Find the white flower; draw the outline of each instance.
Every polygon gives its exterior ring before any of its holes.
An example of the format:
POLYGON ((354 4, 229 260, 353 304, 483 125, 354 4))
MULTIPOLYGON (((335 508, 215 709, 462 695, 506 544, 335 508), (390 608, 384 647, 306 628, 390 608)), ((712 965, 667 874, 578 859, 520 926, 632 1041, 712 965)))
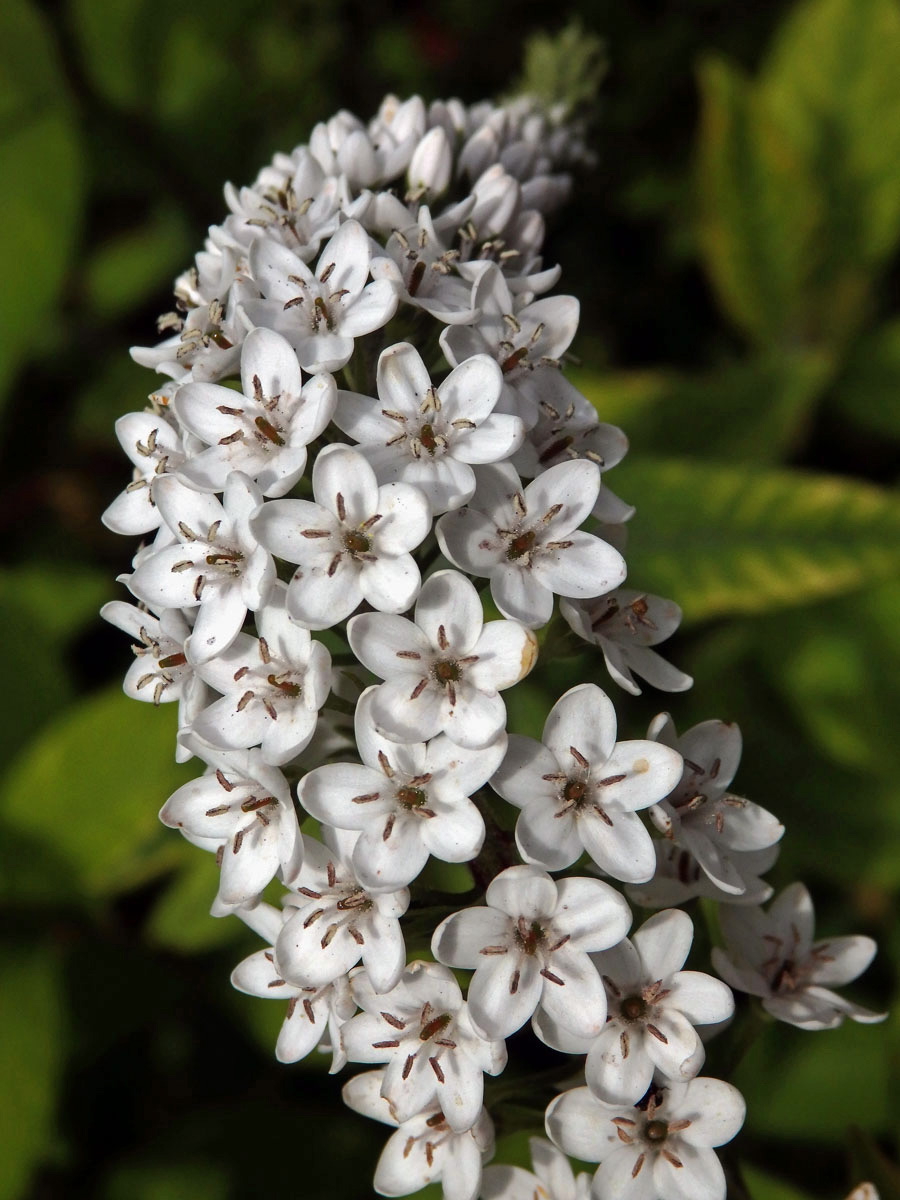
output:
POLYGON ((154 497, 166 525, 178 543, 160 548, 141 560, 133 575, 123 580, 135 596, 155 609, 200 607, 190 636, 184 645, 188 658, 196 665, 205 663, 231 645, 239 633, 248 609, 259 610, 264 606, 275 577, 273 559, 250 532, 249 517, 262 501, 261 493, 247 476, 235 471, 228 478, 221 504, 215 496, 190 489, 171 476, 163 476, 154 483, 154 497))
POLYGON ((407 172, 408 198, 418 200, 438 196, 446 190, 450 182, 453 166, 451 145, 446 133, 440 126, 435 126, 421 139, 413 152, 407 172))
POLYGON ((116 421, 115 430, 121 446, 133 464, 133 479, 103 513, 101 519, 106 527, 119 534, 134 536, 149 532, 159 527, 163 518, 156 505, 152 485, 165 473, 174 472, 184 459, 185 455, 181 436, 165 416, 157 412, 136 412, 124 415, 116 421))
POLYGON ((258 328, 248 334, 241 351, 242 394, 217 384, 187 381, 176 393, 174 409, 182 425, 210 448, 184 461, 177 474, 189 485, 202 490, 222 491, 231 471, 241 471, 257 482, 263 496, 282 496, 300 479, 306 465, 308 443, 320 435, 331 419, 336 402, 336 387, 332 376, 323 374, 312 377, 301 390, 301 372, 295 353, 287 341, 269 329, 258 328))
POLYGON ((130 353, 135 362, 158 371, 175 380, 182 380, 189 374, 195 380, 214 381, 230 374, 238 367, 240 347, 247 333, 247 324, 242 311, 242 303, 254 294, 245 280, 236 277, 234 258, 232 254, 218 252, 215 256, 221 268, 221 276, 211 298, 175 296, 189 309, 183 319, 176 313, 165 319, 164 327, 174 327, 179 331, 154 347, 132 347, 130 353))
MULTIPOLYGON (((317 1046, 332 1049, 331 1074, 341 1070, 347 1061, 340 1038, 340 1029, 356 1010, 356 1005, 351 996, 348 977, 342 976, 321 987, 300 987, 289 983, 283 979, 275 957, 274 946, 285 918, 292 911, 282 912, 262 902, 253 910, 252 925, 270 944, 268 949, 258 951, 242 961, 232 972, 231 983, 237 990, 261 998, 287 1000, 287 1011, 278 1036, 275 1053, 279 1063, 293 1063, 305 1057, 317 1046)), ((236 914, 248 919, 241 911, 236 914)))
POLYGON ((466 909, 451 915, 438 926, 432 940, 432 953, 449 966, 476 969, 468 990, 469 1007, 476 1025, 491 1037, 508 1037, 539 1009, 572 1034, 588 1038, 596 1037, 604 1027, 607 1006, 603 983, 589 956, 590 951, 610 948, 624 937, 631 923, 631 914, 622 896, 607 884, 592 878, 566 878, 557 883, 545 872, 533 866, 513 866, 499 873, 486 890, 486 906, 466 909))
POLYGON ((254 239, 264 235, 280 241, 306 262, 315 255, 323 238, 331 236, 337 228, 342 197, 341 182, 335 178, 327 178, 319 164, 306 147, 298 147, 284 163, 284 171, 273 166, 262 169, 253 186, 238 189, 227 182, 223 194, 232 213, 215 232, 236 249, 246 250, 254 239))
POLYGON ((259 639, 241 633, 223 654, 197 668, 202 677, 223 695, 194 720, 193 731, 210 744, 227 749, 240 749, 260 744, 266 761, 275 764, 287 763, 308 745, 316 728, 318 712, 329 694, 331 660, 326 647, 311 638, 309 631, 291 622, 285 609, 285 585, 277 583, 272 599, 258 615, 259 639))
POLYGON ((485 833, 483 817, 469 798, 495 771, 507 749, 505 732, 484 749, 466 750, 441 735, 427 743, 401 744, 387 740, 376 731, 371 710, 376 689, 370 688, 360 697, 355 714, 356 741, 362 764, 334 763, 318 767, 303 778, 298 787, 299 802, 315 818, 335 827, 362 831, 353 851, 353 867, 361 883, 368 888, 392 890, 409 883, 421 872, 431 854, 444 861, 461 862, 472 860, 481 848, 485 833))
POLYGON ((706 1055, 694 1025, 711 1025, 727 1020, 735 1011, 731 990, 712 976, 682 969, 693 939, 693 925, 688 915, 676 909, 669 909, 650 918, 630 939, 590 957, 602 976, 609 1003, 608 1023, 594 1040, 562 1038, 552 1023, 536 1021, 536 1030, 545 1042, 568 1053, 587 1053, 585 1070, 587 1085, 598 1098, 611 1105, 636 1104, 646 1094, 656 1070, 663 1078, 680 1083, 698 1074, 706 1055))
POLYGON ((746 1103, 733 1085, 711 1078, 698 1078, 686 1083, 674 1083, 653 1092, 645 1106, 619 1107, 603 1104, 585 1087, 563 1093, 550 1103, 546 1116, 546 1129, 552 1140, 568 1154, 586 1161, 601 1163, 593 1179, 592 1196, 595 1200, 726 1200, 726 1180, 720 1163, 712 1148, 729 1142, 743 1125, 746 1103))
POLYGON ((388 1141, 379 1159, 374 1178, 376 1194, 389 1197, 407 1196, 434 1182, 442 1182, 444 1200, 476 1200, 480 1186, 483 1160, 488 1160, 494 1153, 494 1128, 487 1111, 483 1109, 476 1123, 463 1133, 454 1132, 436 1102, 411 1119, 401 1124, 392 1116, 389 1103, 380 1095, 384 1070, 360 1073, 345 1084, 342 1094, 345 1103, 357 1112, 398 1128, 388 1141))
POLYGON ((682 905, 696 897, 705 897, 729 904, 750 905, 765 903, 772 895, 774 889, 760 877, 773 866, 779 854, 779 843, 760 851, 733 852, 728 859, 738 874, 744 890, 738 893, 724 891, 705 873, 690 851, 663 839, 656 839, 653 843, 657 861, 653 878, 645 884, 627 886, 626 893, 631 902, 645 908, 663 908, 682 905))
MULTIPOLYGON (((135 638, 132 648, 135 658, 124 678, 123 689, 130 698, 158 704, 177 700, 179 704, 178 717, 179 732, 187 729, 206 703, 208 696, 207 688, 187 659, 184 647, 192 629, 178 609, 164 609, 158 618, 149 612, 121 601, 111 601, 100 609, 101 617, 135 638)), ((178 742, 175 755, 178 761, 186 761, 193 755, 178 742)))
POLYGON ((378 994, 364 975, 353 978, 352 995, 363 1012, 351 1020, 341 1032, 347 1057, 354 1062, 387 1063, 381 1089, 394 1118, 402 1124, 436 1101, 450 1126, 457 1134, 473 1127, 482 1109, 484 1072, 497 1076, 506 1066, 507 1054, 503 1040, 487 1040, 473 1025, 469 1008, 451 971, 439 964, 417 961, 408 965, 395 987, 388 993, 378 994))
POLYGON ((475 318, 476 311, 472 306, 472 284, 455 274, 453 268, 459 252, 446 246, 435 230, 428 205, 421 205, 414 224, 395 229, 387 240, 384 255, 374 257, 371 264, 371 272, 374 279, 386 278, 394 282, 402 300, 411 305, 421 308, 445 324, 467 323, 475 318))
POLYGON ((849 936, 813 941, 814 912, 810 894, 804 885, 796 882, 779 893, 766 912, 758 908, 720 907, 719 917, 728 950, 712 949, 713 968, 735 989, 761 997, 763 1008, 778 1019, 807 1030, 835 1029, 847 1017, 864 1024, 885 1020, 886 1013, 875 1013, 841 997, 827 986, 848 984, 866 970, 877 950, 874 940, 863 936, 849 936))
POLYGON ((420 588, 420 571, 410 553, 426 538, 431 526, 431 509, 421 490, 409 484, 394 482, 379 487, 372 467, 358 452, 346 446, 330 445, 317 454, 312 473, 314 500, 277 500, 259 509, 252 523, 255 536, 278 557, 300 565, 288 585, 287 608, 293 620, 311 629, 326 629, 343 620, 364 600, 380 611, 402 612, 412 604, 420 588))
POLYGON ((304 862, 293 892, 283 902, 292 909, 276 941, 276 958, 286 981, 305 987, 321 987, 347 973, 361 960, 373 985, 378 992, 388 992, 401 976, 406 960, 405 945, 398 918, 407 910, 410 897, 407 889, 372 894, 362 887, 352 868, 352 852, 357 835, 326 828, 323 832, 325 845, 304 835, 304 862))
POLYGON ((566 1156, 544 1138, 529 1138, 534 1174, 519 1167, 492 1164, 483 1170, 481 1200, 589 1200, 591 1177, 586 1173, 581 1173, 576 1177, 566 1156))
POLYGON ((675 844, 688 849, 712 881, 725 892, 739 895, 745 888, 744 876, 732 860, 732 853, 764 850, 779 841, 785 828, 767 809, 727 791, 740 763, 742 742, 737 725, 713 720, 696 725, 679 738, 671 717, 664 713, 654 718, 648 731, 649 737, 677 750, 682 756, 684 764, 682 779, 661 804, 651 810, 650 816, 663 834, 675 844))
POLYGON ((189 737, 188 747, 207 763, 207 773, 175 790, 159 813, 162 823, 201 838, 219 841, 221 872, 217 901, 220 909, 238 907, 256 898, 277 874, 288 887, 296 881, 302 864, 303 844, 286 779, 278 769, 268 764, 259 750, 219 751, 189 737))
POLYGON ((614 587, 625 578, 626 566, 620 553, 595 536, 577 529, 591 511, 600 487, 600 470, 588 460, 563 462, 549 469, 524 488, 514 468, 507 462, 484 467, 478 471, 476 492, 470 506, 441 518, 435 530, 443 552, 452 563, 468 573, 490 578, 492 598, 503 615, 533 628, 546 624, 553 612, 553 595, 584 597, 614 587))
POLYGON ((424 583, 414 611, 415 621, 383 613, 360 614, 349 621, 346 634, 356 658, 386 682, 379 686, 371 702, 371 716, 379 730, 394 741, 425 742, 443 731, 460 746, 476 749, 491 744, 506 724, 506 709, 499 692, 515 684, 529 672, 536 660, 537 644, 533 634, 514 621, 492 621, 485 624, 480 600, 474 586, 462 575, 452 571, 438 571, 424 583))
POLYGON ((636 673, 657 689, 672 692, 685 690, 692 685, 692 678, 671 665, 650 647, 665 641, 674 633, 681 621, 681 609, 672 601, 631 589, 620 589, 590 598, 560 603, 560 613, 575 633, 602 650, 607 669, 615 682, 631 694, 639 695, 641 690, 633 677, 636 673))
POLYGON ((417 485, 427 494, 435 514, 457 508, 471 497, 475 489, 475 475, 470 465, 501 461, 517 450, 525 434, 520 418, 493 412, 503 386, 500 371, 487 356, 476 356, 454 370, 436 389, 417 350, 409 343, 399 343, 382 352, 377 367, 377 388, 380 405, 368 397, 341 391, 334 422, 357 443, 381 482, 398 480, 417 485))
POLYGON ((554 296, 535 301, 517 309, 508 285, 498 267, 492 264, 481 274, 473 294, 473 304, 481 311, 478 320, 470 325, 446 327, 439 341, 449 361, 456 366, 475 355, 487 354, 499 363, 507 393, 502 411, 519 413, 529 429, 536 424, 548 373, 556 371, 577 330, 580 309, 577 299, 571 296, 554 296))
POLYGON ((682 772, 679 754, 651 741, 616 742, 616 715, 611 701, 595 684, 581 684, 567 691, 551 710, 544 727, 543 744, 526 737, 511 735, 507 755, 491 784, 503 798, 522 810, 516 826, 516 843, 524 859, 555 871, 569 867, 585 849, 596 864, 611 877, 629 882, 641 882, 651 879, 656 862, 652 839, 636 814, 669 793, 682 772))
POLYGON ((302 368, 309 373, 337 370, 348 362, 353 352, 354 339, 386 325, 396 310, 399 295, 391 281, 383 279, 367 284, 371 251, 369 237, 358 221, 348 220, 339 228, 322 250, 315 272, 295 254, 277 242, 265 237, 255 240, 250 249, 250 271, 264 298, 245 302, 243 308, 252 323, 277 330, 294 346, 302 368))
POLYGON ((845 1200, 879 1200, 879 1195, 875 1187, 872 1183, 864 1182, 857 1186, 845 1200))

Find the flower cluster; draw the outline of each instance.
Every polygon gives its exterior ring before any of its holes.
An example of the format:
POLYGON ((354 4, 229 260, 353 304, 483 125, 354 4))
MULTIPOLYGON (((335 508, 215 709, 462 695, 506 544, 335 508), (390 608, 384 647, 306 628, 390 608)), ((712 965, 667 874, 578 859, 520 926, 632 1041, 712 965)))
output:
POLYGON ((741 1128, 744 1102, 729 1082, 700 1077, 706 1035, 731 1020, 735 1005, 727 983, 685 966, 695 929, 679 905, 698 894, 718 899, 727 948, 714 951, 713 965, 730 986, 758 996, 770 1014, 807 1029, 878 1018, 823 987, 853 980, 875 951, 864 937, 813 942, 810 897, 798 884, 762 913, 783 827, 766 809, 729 791, 742 750, 737 727, 709 720, 679 737, 666 713, 654 720, 645 738, 618 740, 614 703, 594 681, 574 685, 549 709, 541 740, 509 732, 504 693, 531 672, 548 640, 597 648, 614 684, 636 694, 637 679, 675 693, 692 682, 654 649, 678 627, 678 606, 625 584, 625 523, 634 511, 609 491, 605 477, 628 447, 562 372, 580 318, 577 298, 554 292, 561 270, 541 260, 546 216, 564 199, 583 146, 565 122, 527 99, 499 107, 388 98, 368 124, 344 111, 314 130, 308 144, 275 158, 248 188, 226 187, 228 214, 175 285, 175 310, 161 319, 162 342, 132 355, 164 377, 145 410, 124 415, 116 428, 134 477, 103 517, 110 530, 144 539, 123 582, 137 603, 110 602, 102 614, 133 638, 136 659, 124 681, 128 695, 158 704, 178 700, 177 757, 206 769, 164 802, 161 819, 216 856, 222 872, 213 914, 237 913, 266 943, 233 971, 235 988, 287 1004, 275 1054, 285 1063, 327 1049, 335 1072, 349 1062, 375 1065, 344 1086, 348 1106, 394 1127, 374 1177, 378 1194, 398 1197, 441 1179, 446 1200, 526 1196, 723 1200, 726 1177, 714 1151, 741 1128), (529 1021, 540 1041, 584 1064, 585 1085, 558 1095, 545 1114, 551 1144, 534 1141, 534 1170, 481 1166, 494 1150, 485 1079, 504 1071, 508 1038, 529 1021), (473 902, 445 916, 420 881, 429 858, 469 865, 473 902), (414 899, 419 922, 432 910, 431 961, 408 959, 404 918, 414 899), (600 1164, 593 1181, 573 1175, 563 1152, 600 1164), (659 909, 628 938, 633 915, 620 886, 635 903, 659 909), (274 879, 285 890, 279 907, 261 899, 274 879), (472 972, 464 996, 456 972, 472 972))

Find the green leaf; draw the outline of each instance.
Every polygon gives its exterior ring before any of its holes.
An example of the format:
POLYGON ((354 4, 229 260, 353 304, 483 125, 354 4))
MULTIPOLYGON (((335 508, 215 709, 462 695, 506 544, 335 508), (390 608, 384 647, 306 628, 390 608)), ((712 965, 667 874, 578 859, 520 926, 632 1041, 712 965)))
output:
POLYGON ((33 347, 61 289, 78 234, 83 198, 83 180, 78 133, 58 80, 62 78, 51 39, 35 9, 21 0, 6 0, 0 9, 0 177, 3 181, 3 220, 0 224, 0 259, 3 263, 4 284, 0 297, 0 394, 20 361, 33 347))
POLYGON ((885 490, 851 480, 796 471, 728 467, 695 461, 646 458, 638 463, 627 460, 614 471, 615 490, 639 508, 629 527, 629 578, 635 585, 677 600, 689 621, 739 613, 759 613, 848 593, 900 574, 900 497, 885 490))
POLYGON ((210 907, 218 888, 219 874, 214 855, 202 851, 181 840, 186 852, 184 867, 174 878, 154 908, 147 926, 147 934, 151 941, 177 951, 190 954, 240 941, 244 928, 239 921, 226 918, 217 919, 210 916, 210 907))
POLYGON ((700 210, 699 240, 707 271, 726 311, 751 339, 761 344, 786 343, 801 323, 805 248, 815 221, 816 198, 801 161, 759 101, 751 85, 732 67, 722 60, 707 60, 700 69, 702 108, 697 164, 697 185, 700 210))
POLYGON ((731 461, 775 462, 784 457, 800 440, 812 408, 830 373, 830 362, 825 355, 799 352, 783 353, 770 352, 726 365, 713 373, 691 376, 662 372, 629 372, 607 376, 571 371, 571 379, 594 405, 601 420, 620 425, 626 430, 634 453, 653 451, 711 458, 721 455, 731 461))
POLYGON ((736 1072, 733 1081, 747 1100, 748 1115, 745 1130, 748 1135, 786 1141, 807 1139, 818 1142, 826 1138, 842 1138, 848 1127, 863 1116, 869 1129, 877 1133, 891 1128, 894 1118, 889 1055, 885 1053, 885 1029, 848 1022, 825 1034, 810 1033, 775 1024, 770 1025, 736 1072))
POLYGON ((176 766, 173 757, 176 728, 175 705, 164 705, 157 709, 128 699, 117 687, 92 696, 46 727, 14 761, 0 789, 0 820, 15 833, 42 841, 69 865, 80 890, 89 897, 107 895, 134 887, 184 859, 179 837, 159 825, 157 813, 170 794, 196 772, 196 766, 176 766))
POLYGON ((86 302, 101 317, 115 315, 136 305, 158 290, 161 283, 184 265, 190 253, 190 243, 184 221, 173 209, 160 208, 147 221, 137 228, 111 238, 101 245, 87 264, 84 281, 86 302))
POLYGON ((841 374, 830 393, 829 402, 853 422, 878 435, 900 440, 900 320, 892 320, 862 338, 852 350, 841 374))
POLYGON ((5 767, 40 724, 71 701, 74 691, 65 657, 66 643, 79 629, 96 617, 97 611, 109 592, 109 581, 97 572, 70 566, 35 564, 0 571, 0 622, 5 638, 5 664, 9 677, 26 681, 15 702, 6 706, 0 732, 0 754, 5 767))
POLYGON ((3 1131, 3 1152, 0 1156, 0 1200, 14 1200, 23 1195, 32 1170, 39 1164, 53 1130, 62 1054, 61 981, 55 960, 44 950, 37 948, 27 952, 4 949, 0 956, 0 1028, 3 1032, 3 1069, 0 1073, 0 1127, 3 1131))
MULTIPOLYGON (((795 6, 780 27, 759 81, 768 105, 791 144, 815 172, 817 181, 825 193, 828 243, 820 247, 828 256, 841 255, 840 272, 849 271, 855 259, 869 265, 880 263, 893 249, 900 234, 900 25, 900 8, 895 0, 809 0, 795 6)), ((842 297, 831 294, 830 303, 840 305, 842 297)))
POLYGON ((802 1192, 793 1187, 754 1167, 743 1163, 741 1172, 752 1200, 813 1200, 808 1193, 802 1192))
POLYGON ((226 1167, 208 1163, 164 1163, 149 1161, 145 1164, 129 1163, 114 1169, 102 1192, 102 1200, 226 1200, 232 1190, 226 1167))
POLYGON ((72 28, 76 36, 84 66, 94 85, 106 99, 123 108, 138 107, 146 97, 147 83, 146 60, 142 51, 145 46, 149 14, 145 0, 70 0, 72 28))

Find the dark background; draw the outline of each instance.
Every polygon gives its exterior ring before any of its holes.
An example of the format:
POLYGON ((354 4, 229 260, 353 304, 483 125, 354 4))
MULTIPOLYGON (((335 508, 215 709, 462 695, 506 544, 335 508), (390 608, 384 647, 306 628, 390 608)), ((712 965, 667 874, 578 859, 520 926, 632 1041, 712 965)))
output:
MULTIPOLYGON (((385 1129, 348 1114, 319 1061, 281 1068, 271 1055, 281 1007, 233 993, 227 975, 257 944, 236 923, 206 917, 216 880, 212 861, 156 824, 157 810, 186 774, 171 764, 173 712, 127 702, 118 687, 130 658, 126 639, 95 616, 133 550, 101 527, 99 516, 130 476, 112 429, 116 416, 143 406, 154 377, 130 361, 128 346, 152 344, 175 277, 224 213, 222 182, 248 183, 272 153, 306 139, 313 124, 345 106, 367 119, 386 91, 473 100, 506 94, 522 73, 525 41, 575 19, 605 42, 609 69, 589 116, 597 167, 577 178, 571 205, 551 231, 546 254, 583 306, 577 380, 605 418, 625 427, 633 449, 608 483, 639 510, 631 529, 629 583, 676 598, 686 615, 670 656, 698 681, 686 697, 615 697, 623 736, 638 736, 658 708, 672 708, 680 728, 713 716, 740 722, 746 743, 737 789, 782 816, 788 830, 774 883, 802 877, 814 891, 821 933, 869 932, 882 952, 853 995, 877 1008, 891 1005, 900 948, 898 748, 900 341, 897 295, 900 230, 900 9, 894 0, 785 0, 537 4, 434 0, 430 3, 174 3, 168 0, 5 1, 0 12, 0 497, 3 700, 0 817, 0 1199, 236 1200, 268 1194, 316 1199, 365 1196, 385 1129)), ((751 1109, 735 1153, 752 1200, 839 1199, 862 1177, 879 1178, 883 1200, 900 1195, 892 1168, 899 1027, 889 1023, 815 1035, 773 1026, 748 1053, 737 1076, 751 1109)), ((589 676, 608 686, 595 658, 563 663, 520 688, 510 708, 519 730, 533 730, 561 689, 589 676)), ((553 1093, 534 1090, 534 1117, 501 1113, 501 1149, 523 1163, 524 1131, 553 1093)), ((520 1034, 510 1049, 530 1071, 552 1060, 520 1034)), ((549 82, 538 52, 529 78, 549 82)))

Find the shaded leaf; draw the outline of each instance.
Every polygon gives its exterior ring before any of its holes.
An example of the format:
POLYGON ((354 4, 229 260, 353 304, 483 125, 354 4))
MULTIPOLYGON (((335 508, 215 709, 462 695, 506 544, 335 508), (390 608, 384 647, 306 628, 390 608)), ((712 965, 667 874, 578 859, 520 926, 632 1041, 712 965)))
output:
POLYGON ((86 302, 101 316, 115 315, 136 305, 158 290, 161 281, 176 273, 189 258, 190 244, 185 224, 176 211, 160 207, 153 216, 138 227, 113 237, 102 244, 87 265, 84 280, 86 302))
POLYGON ((872 1182, 878 1190, 880 1200, 900 1200, 900 1168, 888 1159, 867 1131, 854 1126, 850 1132, 850 1146, 856 1174, 861 1178, 872 1182))
POLYGON ((182 859, 180 842, 158 823, 157 812, 171 793, 196 772, 196 767, 176 765, 173 758, 176 728, 175 705, 163 705, 157 710, 130 700, 117 687, 87 698, 41 732, 13 762, 0 790, 0 819, 16 833, 41 839, 71 866, 81 890, 89 896, 100 896, 132 888, 182 859))
POLYGON ((190 845, 182 839, 185 850, 184 866, 173 879, 155 906, 147 927, 149 939, 170 949, 186 953, 193 953, 241 941, 244 926, 236 919, 223 918, 217 919, 210 916, 210 907, 218 889, 219 873, 214 856, 190 845))
POLYGON ((783 341, 801 324, 805 250, 815 218, 816 197, 800 159, 759 102, 750 84, 732 67, 722 60, 707 60, 699 71, 702 105, 697 174, 700 219, 699 236, 704 262, 724 308, 749 337, 762 344, 783 341))
POLYGON ((829 401, 852 421, 877 434, 900 440, 900 320, 892 320, 861 339, 853 349, 829 396, 829 401))
POLYGON ((741 1173, 753 1200, 813 1200, 808 1193, 799 1190, 750 1165, 742 1164, 741 1173))
POLYGON ((704 462, 645 458, 638 463, 629 460, 615 469, 615 491, 638 505, 638 513, 629 526, 629 578, 649 591, 672 597, 683 607, 687 621, 739 613, 757 613, 847 593, 900 574, 900 498, 885 490, 842 478, 790 471, 718 466, 704 462))
POLYGON ((0 1073, 0 1127, 3 1131, 3 1152, 0 1156, 0 1200, 14 1200, 21 1195, 33 1170, 39 1163, 52 1135, 62 1056, 61 980, 55 960, 44 950, 37 948, 27 952, 5 949, 0 956, 0 972, 3 982, 0 988, 0 1028, 3 1032, 3 1069, 0 1073))
POLYGON ((607 376, 573 371, 570 377, 594 405, 601 420, 619 425, 627 432, 634 456, 653 451, 704 457, 727 456, 730 461, 778 461, 795 446, 805 429, 809 414, 829 375, 831 366, 826 356, 809 353, 770 353, 729 364, 714 372, 691 376, 665 372, 630 372, 607 376))
POLYGON ((114 1169, 102 1192, 103 1200, 226 1200, 232 1190, 226 1169, 210 1163, 182 1163, 172 1164, 149 1161, 144 1164, 127 1164, 114 1169))
POLYGON ((0 10, 0 177, 3 181, 3 219, 0 223, 0 259, 4 266, 4 284, 0 298, 0 393, 4 389, 19 362, 35 343, 43 321, 59 293, 77 237, 83 198, 83 181, 79 141, 62 86, 54 47, 37 9, 21 0, 6 0, 0 10))

